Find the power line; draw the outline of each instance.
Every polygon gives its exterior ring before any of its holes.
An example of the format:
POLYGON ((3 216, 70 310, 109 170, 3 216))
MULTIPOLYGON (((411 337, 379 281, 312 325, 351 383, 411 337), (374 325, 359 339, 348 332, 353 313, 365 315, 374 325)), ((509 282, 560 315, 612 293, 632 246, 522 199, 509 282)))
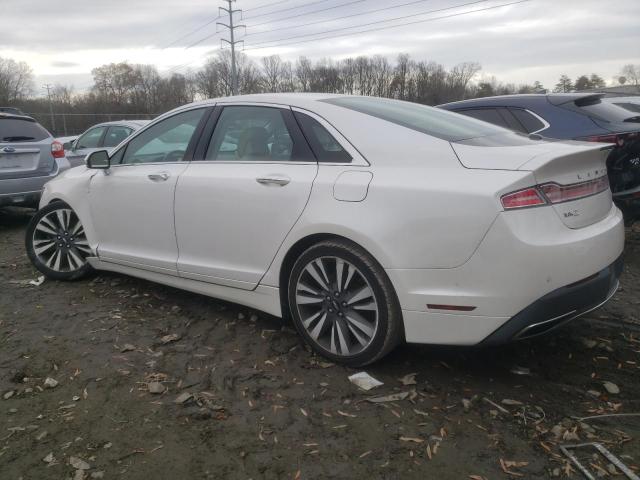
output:
POLYGON ((260 9, 268 7, 270 7, 290 1, 291 0, 281 0, 277 2, 272 2, 247 9, 243 10, 246 12, 260 9))
MULTIPOLYGON (((327 19, 323 19, 308 23, 282 27, 261 32, 257 32, 246 34, 245 37, 250 36, 258 35, 266 33, 271 33, 277 31, 305 27, 321 23, 325 23, 340 20, 366 15, 379 12, 426 2, 431 0, 416 0, 414 1, 397 5, 375 9, 344 16, 327 19)), ((349 2, 348 4, 337 6, 331 8, 337 8, 349 5, 349 2)), ((249 25, 251 28, 257 25, 249 25)), ((351 3, 357 3, 356 1, 351 3)), ((314 11, 309 13, 315 13, 314 11)), ((272 23, 271 21, 266 23, 272 23)), ((287 19, 284 18, 280 20, 287 19)))
MULTIPOLYGON (((266 24, 270 24, 286 20, 293 18, 297 18, 303 16, 317 13, 340 8, 354 4, 363 2, 368 0, 353 0, 344 4, 337 5, 330 7, 294 15, 256 24, 248 25, 248 27, 253 27, 262 25, 266 24)), ((214 37, 219 33, 215 32, 200 39, 187 46, 186 49, 188 49, 214 37)), ((254 34, 246 34, 245 36, 256 35, 254 34)), ((255 34, 264 33, 269 33, 267 32, 259 32, 255 34)), ((279 28, 277 30, 281 30, 284 28, 279 28)), ((420 0, 423 1, 428 1, 426 0, 420 0)))
MULTIPOLYGON (((279 22, 290 19, 297 18, 304 16, 322 12, 336 9, 348 6, 354 4, 363 2, 368 0, 354 0, 346 3, 312 11, 289 16, 271 20, 260 23, 254 24, 250 24, 247 26, 252 28, 258 26, 279 22)), ((258 33, 264 33, 263 31, 258 33)), ((421 1, 427 1, 423 0, 421 1)))
POLYGON ((357 32, 352 32, 293 42, 277 45, 265 45, 265 44, 288 40, 292 39, 325 34, 350 29, 363 27, 376 24, 399 20, 427 14, 486 2, 492 0, 479 0, 459 5, 400 17, 392 19, 372 22, 364 24, 318 32, 313 34, 309 34, 293 36, 247 46, 244 50, 253 50, 278 47, 296 44, 305 43, 331 38, 350 36, 376 31, 395 28, 437 20, 455 17, 480 12, 531 1, 532 0, 519 0, 499 5, 487 7, 470 11, 451 14, 438 17, 382 27, 378 27, 357 32))
POLYGON ((180 41, 189 37, 196 32, 201 30, 207 26, 215 22, 222 17, 220 15, 215 18, 203 24, 195 29, 192 30, 186 34, 180 37, 172 42, 161 48, 163 50, 168 48, 174 45, 180 41))
POLYGON ((248 19, 261 17, 278 13, 289 11, 296 9, 314 5, 327 2, 331 0, 319 0, 307 3, 292 7, 287 8, 264 13, 245 18, 242 20, 248 20, 248 19))

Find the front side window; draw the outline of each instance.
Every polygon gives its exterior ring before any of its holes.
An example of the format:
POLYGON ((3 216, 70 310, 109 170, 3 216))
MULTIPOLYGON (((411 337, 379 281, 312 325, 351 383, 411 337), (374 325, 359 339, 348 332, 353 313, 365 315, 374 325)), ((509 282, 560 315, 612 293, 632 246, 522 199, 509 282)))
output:
POLYGON ((132 133, 132 129, 122 126, 112 126, 108 128, 105 138, 104 137, 103 146, 107 148, 111 148, 116 146, 120 143, 132 133))
POLYGON ((505 129, 448 111, 409 102, 371 97, 340 97, 325 99, 320 101, 353 110, 445 140, 454 142, 469 139, 494 135, 502 135, 506 133, 505 129))
POLYGON ((308 115, 296 111, 294 114, 318 161, 322 162, 343 163, 349 163, 352 159, 350 154, 346 152, 329 131, 325 128, 315 119, 308 115))
POLYGON ((77 149, 94 148, 98 148, 101 139, 107 127, 98 127, 91 129, 84 134, 78 139, 76 147, 77 149))
POLYGON ((131 140, 124 151, 124 155, 116 154, 112 160, 113 163, 132 164, 148 163, 177 162, 182 161, 195 131, 205 111, 204 107, 177 114, 165 119, 154 125, 131 140))
POLYGON ((294 142, 285 122, 281 109, 270 107, 236 106, 228 106, 222 110, 206 153, 205 160, 238 161, 289 161, 295 159, 294 142))

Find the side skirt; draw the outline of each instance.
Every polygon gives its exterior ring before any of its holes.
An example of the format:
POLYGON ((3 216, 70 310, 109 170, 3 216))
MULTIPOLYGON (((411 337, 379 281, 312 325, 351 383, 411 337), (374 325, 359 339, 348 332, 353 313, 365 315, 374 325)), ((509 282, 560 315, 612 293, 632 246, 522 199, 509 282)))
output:
POLYGON ((104 270, 123 274, 139 278, 180 289, 239 304, 265 312, 278 317, 282 317, 282 311, 280 301, 279 288, 259 285, 252 291, 219 285, 136 268, 100 260, 96 257, 89 257, 87 260, 90 265, 97 270, 104 270))

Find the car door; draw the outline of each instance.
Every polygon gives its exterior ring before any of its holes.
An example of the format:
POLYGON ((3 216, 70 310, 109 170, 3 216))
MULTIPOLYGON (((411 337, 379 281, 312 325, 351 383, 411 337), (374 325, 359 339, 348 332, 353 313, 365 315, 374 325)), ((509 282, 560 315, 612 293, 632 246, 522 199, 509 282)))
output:
POLYGON ((88 154, 98 149, 102 143, 102 140, 107 130, 107 126, 97 126, 90 129, 77 139, 72 148, 71 151, 66 152, 66 157, 71 165, 72 168, 80 165, 84 165, 84 160, 88 154))
POLYGON ((94 225, 98 240, 98 256, 105 261, 128 265, 168 274, 176 274, 177 248, 174 225, 174 197, 176 184, 181 173, 186 169, 201 128, 201 123, 210 109, 198 108, 177 113, 162 120, 134 136, 111 157, 111 167, 107 170, 98 172, 92 177, 88 196, 94 225))
POLYGON ((253 289, 267 270, 284 239, 304 210, 318 169, 316 160, 288 107, 255 104, 249 105, 229 105, 217 106, 193 160, 181 177, 176 188, 175 210, 176 232, 179 248, 178 269, 182 277, 246 289, 253 289))

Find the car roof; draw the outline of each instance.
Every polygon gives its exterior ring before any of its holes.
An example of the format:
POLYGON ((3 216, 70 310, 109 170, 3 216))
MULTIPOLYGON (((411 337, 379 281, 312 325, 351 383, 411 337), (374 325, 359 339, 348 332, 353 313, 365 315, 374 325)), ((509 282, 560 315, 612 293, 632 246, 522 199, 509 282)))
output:
POLYGON ((437 106, 447 108, 459 106, 482 106, 503 104, 507 101, 515 101, 519 103, 525 103, 528 101, 540 101, 545 100, 554 105, 561 105, 590 97, 599 98, 603 98, 605 94, 599 93, 587 92, 561 93, 537 94, 518 94, 476 98, 443 104, 437 106))
POLYGON ((150 123, 150 120, 142 119, 137 119, 133 120, 128 120, 112 121, 104 122, 90 126, 87 130, 91 128, 102 126, 123 126, 130 127, 136 130, 149 123, 150 123))
POLYGON ((321 100, 338 97, 357 97, 352 95, 313 93, 266 93, 262 94, 252 94, 213 98, 191 104, 192 106, 199 105, 213 105, 217 103, 242 102, 269 103, 286 105, 303 108, 308 107, 321 100))
POLYGON ((33 117, 26 115, 19 115, 7 112, 0 112, 0 118, 16 119, 34 122, 37 123, 36 121, 33 117))

